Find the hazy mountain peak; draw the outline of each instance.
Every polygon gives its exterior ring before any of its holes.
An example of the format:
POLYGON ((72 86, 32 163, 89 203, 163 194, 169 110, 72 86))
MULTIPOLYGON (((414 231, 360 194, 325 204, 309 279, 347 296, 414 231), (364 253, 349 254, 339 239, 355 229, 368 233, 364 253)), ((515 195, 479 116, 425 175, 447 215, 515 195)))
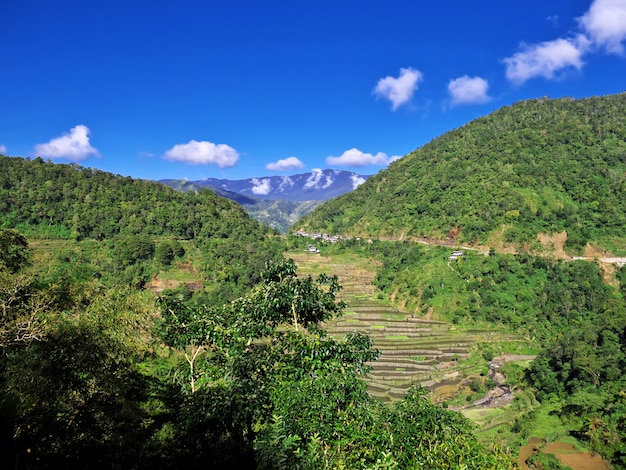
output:
MULTIPOLYGON (((329 169, 314 169, 310 172, 287 176, 265 176, 236 180, 210 178, 194 181, 186 181, 188 185, 223 190, 258 199, 296 201, 328 200, 351 191, 367 180, 372 175, 362 175, 349 171, 329 169)), ((170 180, 162 180, 165 184, 170 184, 170 180)))

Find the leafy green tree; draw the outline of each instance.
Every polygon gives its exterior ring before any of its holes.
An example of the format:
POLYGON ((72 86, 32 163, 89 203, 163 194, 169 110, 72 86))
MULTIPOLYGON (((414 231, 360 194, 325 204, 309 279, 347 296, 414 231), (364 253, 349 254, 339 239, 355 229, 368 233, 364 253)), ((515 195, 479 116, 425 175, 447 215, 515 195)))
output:
POLYGON ((156 261, 164 266, 169 266, 173 261, 175 257, 174 251, 170 242, 166 241, 162 241, 157 244, 155 250, 154 259, 156 261))
POLYGON ((153 257, 155 250, 154 242, 147 235, 131 235, 124 239, 120 240, 116 243, 120 263, 124 266, 132 265, 141 260, 147 260, 153 257))
POLYGON ((425 463, 434 468, 506 468, 505 461, 478 444, 467 421, 460 415, 432 406, 422 392, 417 392, 392 409, 370 398, 362 379, 369 369, 368 363, 378 357, 370 338, 360 334, 349 334, 342 341, 329 337, 320 325, 340 313, 344 305, 335 299, 339 288, 336 277, 298 278, 293 260, 269 265, 263 275, 264 282, 246 295, 222 307, 190 308, 170 298, 161 299, 163 322, 161 329, 165 341, 180 350, 184 357, 184 371, 179 374, 182 394, 179 418, 173 425, 173 442, 178 443, 176 459, 191 467, 204 466, 219 468, 235 464, 263 468, 395 468, 424 468, 425 463))
POLYGON ((151 436, 158 413, 151 410, 160 403, 153 392, 155 381, 140 371, 139 361, 144 355, 148 333, 143 325, 149 314, 140 298, 127 292, 111 292, 95 293, 90 306, 82 307, 79 315, 48 312, 48 323, 40 341, 34 341, 2 358, 2 396, 3 424, 12 426, 12 444, 17 468, 137 468, 151 436))
POLYGON ((11 273, 15 273, 24 267, 29 263, 30 256, 30 252, 26 238, 21 235, 17 232, 13 230, 4 230, 0 232, 0 270, 6 270, 11 273))
POLYGON ((181 243, 177 240, 171 240, 170 242, 170 246, 173 253, 176 258, 182 258, 185 254, 185 250, 181 243))

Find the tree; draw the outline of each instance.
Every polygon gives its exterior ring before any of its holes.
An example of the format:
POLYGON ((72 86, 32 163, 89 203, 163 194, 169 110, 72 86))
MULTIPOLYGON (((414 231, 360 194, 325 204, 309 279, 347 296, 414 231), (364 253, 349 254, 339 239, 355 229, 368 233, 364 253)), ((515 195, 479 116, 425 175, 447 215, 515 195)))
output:
POLYGON ((41 337, 40 316, 50 303, 50 299, 43 290, 36 288, 35 284, 36 278, 33 273, 27 272, 24 268, 30 263, 30 251, 26 239, 18 233, 12 230, 0 231, 0 348, 25 344, 41 337))
POLYGON ((15 468, 137 468, 158 419, 158 397, 154 395, 155 379, 140 371, 139 361, 142 357, 146 332, 142 330, 150 312, 137 295, 111 290, 104 293, 96 293, 91 305, 82 307, 77 314, 46 312, 48 319, 41 341, 35 341, 2 357, 0 383, 0 413, 4 427, 11 427, 11 443, 20 465, 15 468))
POLYGON ((222 307, 187 307, 170 297, 161 299, 163 339, 184 356, 178 419, 172 424, 177 462, 183 462, 186 467, 222 468, 231 466, 269 468, 385 468, 421 468, 423 463, 438 468, 458 467, 475 468, 506 468, 505 461, 478 444, 467 421, 461 415, 436 407, 428 402, 424 391, 414 392, 393 409, 370 398, 363 378, 369 369, 368 363, 379 357, 370 338, 358 333, 349 334, 342 340, 329 337, 321 325, 340 313, 344 305, 335 298, 340 288, 336 276, 298 278, 293 260, 267 264, 263 283, 246 295, 222 307))
POLYGON ((0 270, 6 270, 11 273, 15 273, 24 267, 29 264, 30 252, 26 238, 21 235, 17 232, 13 230, 0 231, 0 270))
POLYGON ((162 241, 157 244, 155 250, 154 256, 155 260, 165 266, 170 266, 173 260, 174 260, 175 254, 170 242, 166 241, 162 241))

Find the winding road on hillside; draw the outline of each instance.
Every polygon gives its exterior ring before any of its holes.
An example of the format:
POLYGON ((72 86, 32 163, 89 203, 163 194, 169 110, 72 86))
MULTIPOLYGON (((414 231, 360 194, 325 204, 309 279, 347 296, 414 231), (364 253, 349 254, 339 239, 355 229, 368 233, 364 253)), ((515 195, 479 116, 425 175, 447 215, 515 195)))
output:
MULTIPOLYGON (((551 256, 566 261, 575 261, 580 260, 592 262, 595 261, 608 264, 614 264, 621 267, 626 265, 626 257, 615 257, 603 251, 592 254, 587 254, 583 256, 570 256, 565 253, 563 246, 565 240, 560 233, 552 237, 547 236, 543 237, 545 245, 552 244, 553 249, 550 253, 551 256)), ((446 240, 439 240, 415 237, 378 237, 382 241, 409 241, 421 244, 447 247, 453 250, 465 250, 474 251, 485 255, 489 255, 489 248, 482 246, 476 246, 458 245, 454 241, 446 240)), ((519 254, 513 247, 506 247, 496 250, 507 254, 519 254)), ((589 249, 585 251, 593 251, 593 249, 589 249)))

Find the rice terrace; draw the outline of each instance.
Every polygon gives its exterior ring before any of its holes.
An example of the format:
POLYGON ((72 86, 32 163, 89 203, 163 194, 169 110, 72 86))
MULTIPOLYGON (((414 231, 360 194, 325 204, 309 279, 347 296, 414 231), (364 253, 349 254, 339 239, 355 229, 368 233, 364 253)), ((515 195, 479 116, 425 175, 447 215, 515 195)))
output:
MULTIPOLYGON (((322 273, 336 274, 342 287, 338 297, 348 304, 343 315, 326 325, 330 335, 341 336, 354 330, 368 334, 374 340, 374 347, 380 351, 380 358, 371 364, 372 369, 367 378, 369 394, 383 401, 391 401, 401 398, 411 385, 419 384, 429 390, 433 401, 461 412, 478 426, 478 435, 486 441, 502 439, 498 434, 513 425, 516 418, 536 407, 536 402, 525 394, 517 395, 501 370, 506 364, 518 371, 528 366, 535 356, 528 353, 529 339, 504 332, 495 327, 468 328, 452 324, 438 317, 432 308, 424 315, 406 312, 394 306, 375 286, 376 265, 371 260, 354 253, 326 254, 318 249, 310 252, 295 250, 285 253, 285 258, 291 258, 296 262, 300 276, 316 276, 322 273), (481 379, 487 384, 484 395, 476 396, 474 384, 481 379), (501 351, 500 355, 485 354, 485 350, 501 351)), ((518 466, 523 469, 542 468, 526 462, 541 453, 575 470, 605 470, 610 468, 600 455, 579 449, 568 439, 537 430, 542 437, 532 436, 519 443, 518 466)))
POLYGON ((462 385, 466 368, 463 360, 469 357, 471 348, 479 341, 508 342, 525 340, 502 335, 495 330, 458 330, 446 322, 430 318, 421 318, 413 314, 400 311, 379 295, 372 282, 375 275, 374 266, 367 260, 351 255, 325 256, 318 254, 289 252, 286 257, 292 257, 298 266, 300 275, 336 274, 343 288, 338 297, 349 305, 343 316, 328 325, 328 330, 331 334, 341 336, 350 331, 361 331, 373 338, 375 347, 381 351, 379 359, 372 364, 372 370, 368 378, 370 394, 382 400, 392 400, 401 397, 411 384, 418 383, 431 390, 435 401, 443 401, 453 397, 462 385))

